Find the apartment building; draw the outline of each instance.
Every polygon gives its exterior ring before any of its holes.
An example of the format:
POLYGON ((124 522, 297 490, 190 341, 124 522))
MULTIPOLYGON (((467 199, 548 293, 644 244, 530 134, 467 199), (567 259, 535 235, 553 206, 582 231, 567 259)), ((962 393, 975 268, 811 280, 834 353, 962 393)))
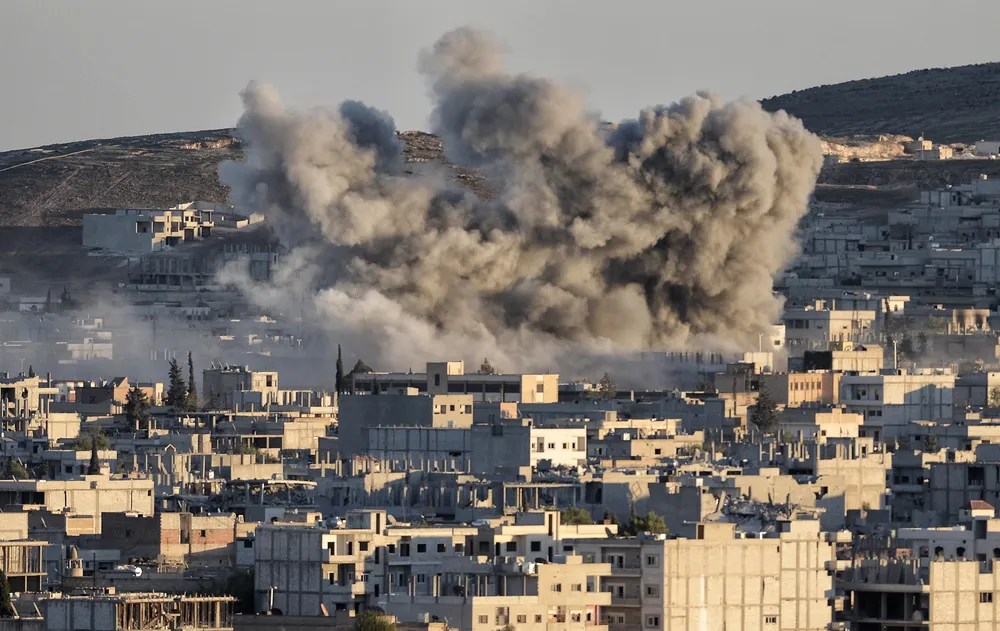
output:
POLYGON ((221 366, 203 370, 203 379, 201 395, 206 401, 206 405, 213 409, 226 410, 233 408, 240 392, 256 392, 261 394, 261 403, 265 406, 272 403, 276 403, 278 399, 278 373, 267 371, 253 371, 247 366, 221 366))
POLYGON ((600 604, 599 581, 611 568, 588 563, 573 554, 573 541, 617 530, 613 525, 561 525, 557 511, 520 514, 514 523, 491 525, 391 525, 384 511, 352 510, 348 512, 345 527, 332 529, 283 523, 257 527, 255 546, 255 578, 258 603, 267 598, 288 615, 314 615, 322 609, 355 611, 377 605, 403 620, 413 620, 428 611, 454 619, 469 619, 472 627, 494 623, 495 607, 509 607, 503 615, 513 624, 524 616, 522 624, 546 624, 560 620, 570 628, 599 626, 599 610, 586 607, 600 604), (479 622, 480 615, 489 615, 488 622, 479 622), (544 620, 536 623, 535 615, 544 615, 544 620))
POLYGON ((786 332, 786 346, 791 353, 800 353, 806 350, 827 350, 831 342, 843 342, 866 343, 875 341, 873 328, 876 318, 876 312, 871 310, 831 310, 809 306, 801 308, 787 308, 782 317, 786 332))
POLYGON ((459 394, 473 395, 475 401, 539 403, 553 403, 559 401, 559 374, 466 374, 464 362, 458 361, 444 362, 428 362, 424 373, 352 373, 350 377, 352 392, 371 392, 376 382, 382 390, 395 391, 413 388, 418 392, 432 395, 459 394))
POLYGON ((766 386, 774 401, 787 407, 799 407, 805 405, 817 405, 830 406, 838 403, 840 374, 831 372, 808 372, 804 373, 780 373, 761 375, 760 380, 766 386))
POLYGON ((408 394, 385 394, 344 395, 339 398, 339 447, 342 457, 346 458, 363 453, 368 447, 369 437, 367 430, 374 427, 469 428, 473 422, 473 395, 452 395, 446 394, 426 395, 410 390, 408 394))
POLYGON ((898 371, 894 374, 871 375, 863 374, 843 376, 840 383, 840 402, 846 406, 846 411, 864 415, 866 424, 874 426, 882 439, 897 435, 907 423, 920 420, 947 421, 952 418, 953 410, 955 375, 947 370, 928 370, 916 373, 898 371))
POLYGON ((36 507, 57 513, 68 511, 86 515, 98 516, 104 513, 133 512, 151 516, 154 512, 153 481, 147 478, 100 475, 96 476, 87 475, 76 479, 60 480, 0 480, 0 509, 7 511, 28 510, 36 507))
POLYGON ((825 631, 832 620, 833 574, 835 567, 835 543, 841 535, 822 533, 816 520, 783 522, 781 532, 748 535, 737 531, 732 523, 699 523, 695 539, 668 539, 656 536, 577 542, 577 551, 586 559, 611 564, 611 577, 602 582, 602 589, 611 594, 611 604, 604 609, 609 631, 637 629, 661 629, 667 631, 694 629, 725 629, 729 631, 764 631, 770 629, 793 629, 797 631, 825 631))
POLYGON ((112 214, 85 214, 83 220, 83 238, 82 245, 86 248, 95 248, 117 252, 144 254, 211 236, 214 226, 212 208, 174 208, 165 210, 145 209, 118 209, 112 214))

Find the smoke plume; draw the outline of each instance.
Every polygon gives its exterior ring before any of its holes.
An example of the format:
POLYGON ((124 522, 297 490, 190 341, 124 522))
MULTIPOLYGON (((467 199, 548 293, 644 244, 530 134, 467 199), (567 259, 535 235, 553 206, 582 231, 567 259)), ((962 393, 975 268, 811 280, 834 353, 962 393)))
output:
POLYGON ((291 252, 280 278, 264 288, 233 275, 263 307, 298 310, 376 361, 417 362, 440 357, 496 358, 509 368, 553 365, 567 353, 745 344, 777 319, 782 305, 772 292, 773 277, 797 252, 794 234, 821 166, 820 141, 785 113, 769 114, 753 101, 726 102, 701 93, 671 105, 646 108, 634 119, 609 127, 590 115, 578 94, 546 79, 505 72, 500 46, 487 35, 464 28, 444 36, 419 59, 434 101, 433 131, 442 137, 448 161, 480 170, 498 194, 487 202, 436 174, 404 175, 400 142, 390 115, 357 102, 345 102, 337 110, 288 111, 271 88, 252 83, 243 94, 245 111, 237 127, 247 149, 244 162, 223 164, 219 173, 236 206, 265 213, 291 252))

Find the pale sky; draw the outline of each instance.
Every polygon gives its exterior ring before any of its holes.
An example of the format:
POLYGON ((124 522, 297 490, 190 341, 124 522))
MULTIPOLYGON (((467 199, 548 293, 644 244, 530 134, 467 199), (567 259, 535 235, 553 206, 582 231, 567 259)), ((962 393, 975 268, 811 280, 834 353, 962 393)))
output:
POLYGON ((400 129, 426 128, 429 106, 424 85, 416 70, 416 54, 449 29, 467 24, 492 30, 509 46, 511 68, 549 76, 579 88, 592 108, 611 121, 633 116, 641 107, 674 101, 698 89, 709 89, 729 97, 749 96, 759 98, 816 85, 919 69, 1000 60, 996 36, 982 36, 1000 23, 1000 0, 527 0, 281 0, 170 0, 0 0, 0 150, 84 139, 234 126, 240 113, 239 92, 252 78, 276 85, 288 106, 300 108, 334 104, 351 97, 391 111, 400 129))

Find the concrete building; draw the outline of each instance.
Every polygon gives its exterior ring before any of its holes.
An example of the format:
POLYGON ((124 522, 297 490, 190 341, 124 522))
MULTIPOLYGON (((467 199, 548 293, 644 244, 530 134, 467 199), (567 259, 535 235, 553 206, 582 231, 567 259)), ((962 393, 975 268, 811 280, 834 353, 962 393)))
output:
POLYGON ((362 453, 367 446, 366 428, 374 427, 402 426, 409 427, 460 428, 471 427, 473 420, 473 396, 468 394, 448 394, 424 395, 414 394, 346 395, 339 397, 339 447, 343 458, 362 453))
POLYGON ((840 374, 831 372, 811 372, 807 373, 781 373, 765 375, 761 375, 760 380, 767 388, 775 402, 790 407, 800 407, 804 405, 815 405, 830 406, 838 403, 839 393, 840 374))
POLYGON ((103 476, 86 476, 73 480, 0 480, 0 509, 6 511, 31 509, 36 507, 58 513, 65 511, 97 516, 107 512, 134 512, 145 515, 152 515, 154 511, 153 482, 148 479, 103 476))
POLYGON ((435 395, 448 394, 472 394, 476 401, 510 401, 528 403, 553 403, 559 400, 558 374, 466 374, 464 362, 458 361, 426 363, 426 373, 352 373, 350 377, 352 390, 356 392, 371 392, 375 382, 382 389, 390 392, 404 389, 415 388, 417 392, 435 395))
POLYGON ((852 342, 856 344, 873 342, 873 324, 876 319, 876 312, 868 310, 831 310, 813 307, 787 308, 782 318, 786 331, 786 346, 790 353, 800 353, 807 350, 828 350, 831 342, 852 342))
POLYGON ((165 210, 143 209, 118 209, 112 214, 86 214, 83 219, 83 247, 126 253, 145 254, 211 236, 214 225, 212 216, 214 211, 207 208, 178 209, 165 210))
POLYGON ((73 596, 57 593, 21 594, 15 600, 17 608, 27 610, 34 604, 45 618, 45 631, 113 631, 161 628, 196 629, 206 631, 232 631, 232 622, 234 598, 230 596, 198 596, 155 593, 103 594, 89 596, 73 596))
POLYGON ((213 409, 224 410, 233 409, 235 404, 239 397, 236 393, 249 392, 261 393, 261 404, 265 406, 278 402, 278 372, 253 371, 247 366, 222 366, 203 370, 203 379, 201 396, 205 398, 207 406, 213 409))
POLYGON ((816 521, 784 522, 782 531, 761 537, 745 537, 734 531, 733 523, 698 524, 696 539, 668 539, 653 536, 576 542, 576 551, 587 559, 611 564, 611 577, 602 582, 602 590, 611 593, 611 605, 603 609, 609 631, 636 629, 725 629, 729 631, 788 629, 799 631, 819 631, 828 629, 832 619, 833 577, 836 535, 822 534, 816 521))
POLYGON ((846 406, 846 411, 864 415, 866 424, 875 427, 880 434, 876 439, 897 435, 907 423, 920 420, 945 421, 952 419, 955 375, 948 371, 939 370, 914 373, 899 371, 895 374, 871 375, 844 375, 841 380, 840 402, 846 406))

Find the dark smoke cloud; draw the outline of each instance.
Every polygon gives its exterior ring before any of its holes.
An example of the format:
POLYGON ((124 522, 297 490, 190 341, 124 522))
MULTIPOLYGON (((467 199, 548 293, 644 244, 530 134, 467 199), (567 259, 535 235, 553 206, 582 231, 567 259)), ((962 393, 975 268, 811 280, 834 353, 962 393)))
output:
POLYGON ((334 337, 349 339, 357 352, 392 366, 442 357, 495 357, 509 368, 558 364, 569 353, 699 346, 736 346, 751 342, 778 317, 782 303, 772 295, 772 278, 797 252, 793 230, 804 213, 821 164, 820 143, 796 118, 764 112, 755 101, 723 102, 707 93, 648 110, 610 130, 589 114, 577 94, 544 78, 506 73, 498 44, 482 33, 464 28, 445 35, 419 60, 435 102, 433 131, 441 135, 449 161, 481 169, 498 192, 497 200, 482 201, 433 174, 401 176, 401 147, 389 115, 352 100, 336 110, 287 111, 271 88, 251 83, 244 94, 245 111, 238 126, 246 148, 245 162, 224 164, 219 173, 237 205, 266 214, 292 253, 280 280, 264 288, 234 274, 226 280, 241 284, 260 305, 273 309, 299 308, 334 337))

